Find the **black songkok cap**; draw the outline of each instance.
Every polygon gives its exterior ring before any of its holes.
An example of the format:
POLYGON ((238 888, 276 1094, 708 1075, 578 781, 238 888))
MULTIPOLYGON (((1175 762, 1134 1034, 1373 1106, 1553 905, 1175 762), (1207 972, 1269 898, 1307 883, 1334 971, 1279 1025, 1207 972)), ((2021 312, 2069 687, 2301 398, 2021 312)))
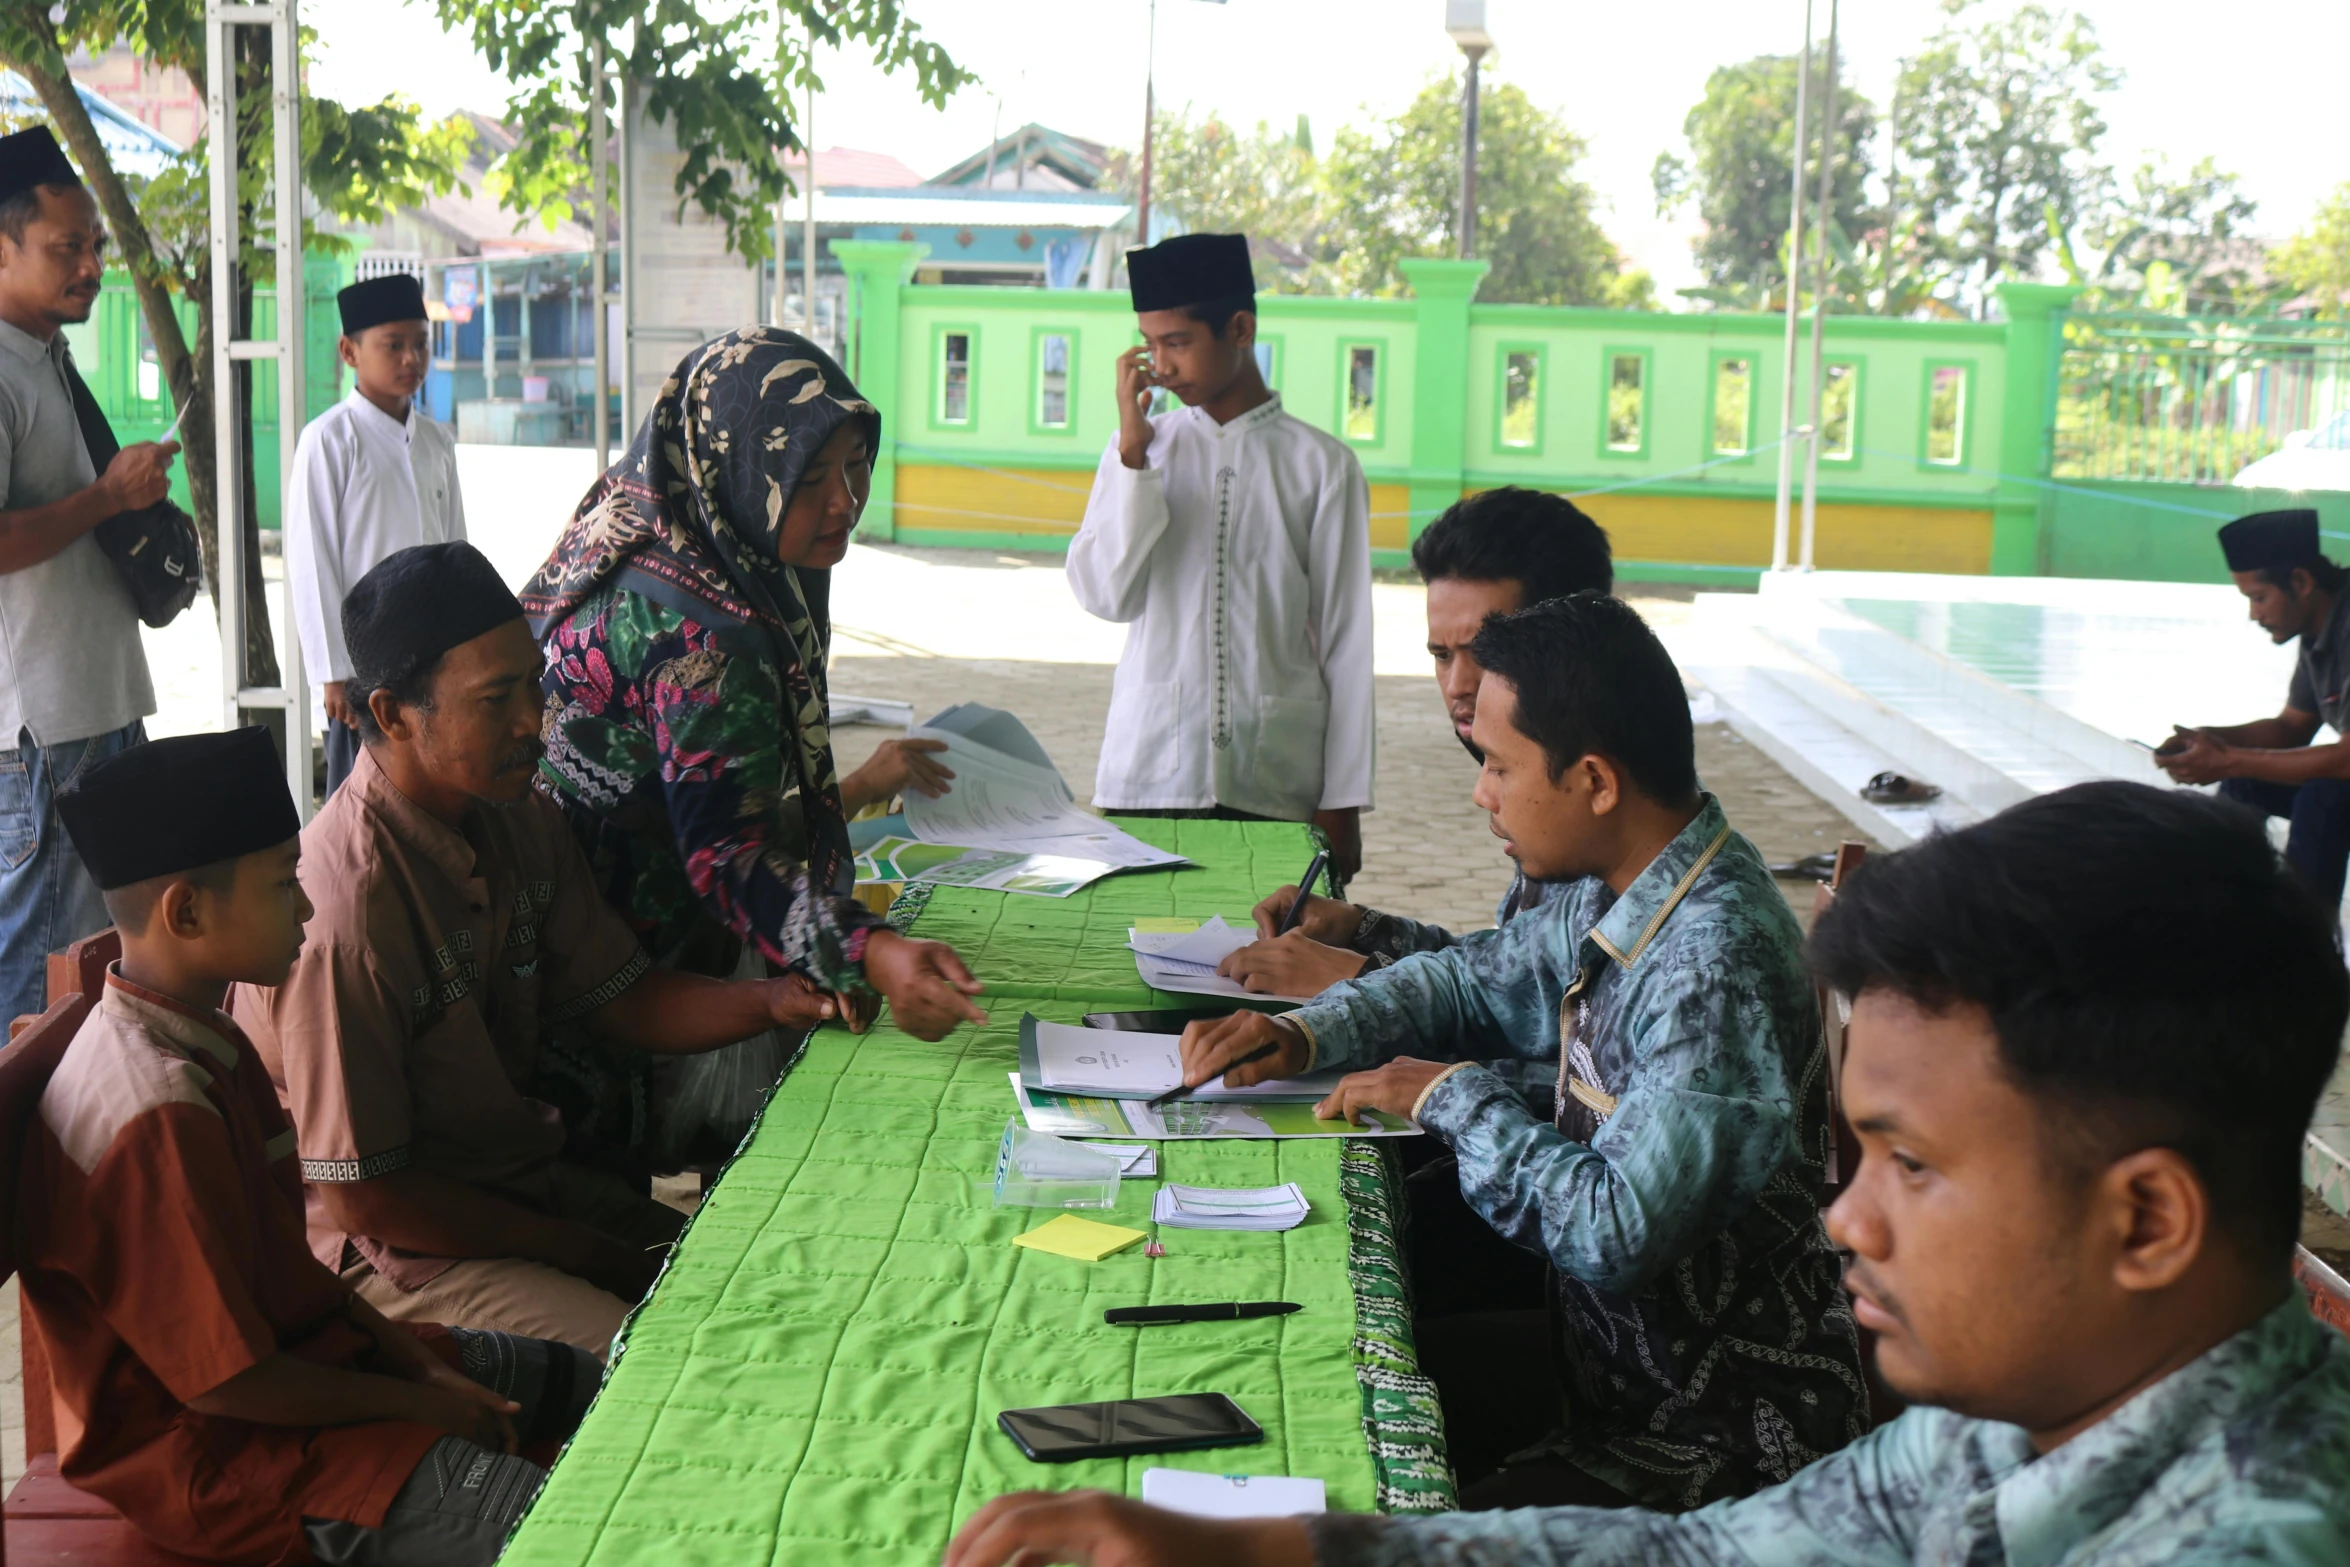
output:
POLYGON ((387 323, 428 319, 422 285, 412 274, 396 273, 357 282, 341 290, 337 297, 343 335, 355 335, 371 327, 387 323))
POLYGON ((178 736, 135 745, 80 775, 55 793, 56 808, 80 857, 101 890, 109 890, 273 848, 299 835, 301 827, 275 742, 268 730, 255 726, 225 732, 178 736))
POLYGON ((484 555, 468 542, 454 541, 403 548, 385 558, 348 589, 342 608, 342 626, 357 688, 374 690, 430 665, 450 649, 525 615, 521 605, 484 555))
POLYGON ((82 180, 47 126, 35 126, 0 138, 0 202, 42 185, 81 186, 82 180))
POLYGON ((2217 537, 2231 573, 2270 569, 2287 570, 2314 565, 2321 557, 2318 513, 2314 509, 2300 508, 2255 513, 2237 519, 2219 528, 2217 537))
POLYGON ((1176 309, 1203 303, 1254 295, 1256 288, 1244 234, 1182 234, 1148 248, 1129 250, 1126 256, 1132 305, 1136 312, 1176 309))

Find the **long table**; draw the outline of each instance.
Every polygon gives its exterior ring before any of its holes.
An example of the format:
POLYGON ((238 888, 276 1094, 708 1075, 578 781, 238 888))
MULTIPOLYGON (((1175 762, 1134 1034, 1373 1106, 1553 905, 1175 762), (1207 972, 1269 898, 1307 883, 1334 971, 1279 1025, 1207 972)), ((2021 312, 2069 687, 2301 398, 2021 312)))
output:
MULTIPOLYGON (((1134 914, 1245 915, 1259 896, 1296 877, 1309 853, 1306 829, 1289 825, 1130 821, 1129 830, 1194 858, 1197 868, 1117 877, 1063 901, 944 889, 892 912, 917 935, 956 941, 989 986, 990 1024, 929 1045, 885 1026, 858 1037, 836 1027, 817 1031, 688 1228, 654 1293, 631 1319, 595 1405, 507 1550, 508 1564, 935 1563, 960 1520, 1005 1490, 1097 1486, 1137 1495, 1146 1466, 1319 1477, 1338 1510, 1441 1511, 1453 1498, 1433 1391, 1414 1363, 1397 1252, 1395 1164, 1378 1144, 1352 1140, 1160 1143, 1161 1179, 1211 1185, 1300 1184, 1314 1212, 1285 1234, 1163 1231, 1164 1259, 1133 1249, 1088 1265, 1012 1245, 1049 1213, 994 1206, 989 1179, 1007 1118, 1020 1012, 1068 1021, 1099 1007, 1158 1004, 1122 951, 1134 914), (1030 1463, 994 1423, 1003 1408, 1187 1391, 1229 1392, 1267 1431, 1263 1446, 1047 1466, 1030 1463), (1171 1300, 1293 1299, 1306 1309, 1281 1319, 1140 1329, 1106 1327, 1103 1308, 1171 1300)), ((1147 1229, 1154 1181, 1135 1180, 1102 1220, 1147 1229)))

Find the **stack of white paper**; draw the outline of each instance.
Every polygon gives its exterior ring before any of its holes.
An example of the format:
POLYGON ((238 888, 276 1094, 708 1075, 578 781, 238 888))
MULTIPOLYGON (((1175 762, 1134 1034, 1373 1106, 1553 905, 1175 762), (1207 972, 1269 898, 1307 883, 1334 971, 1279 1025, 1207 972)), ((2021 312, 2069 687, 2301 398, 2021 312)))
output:
MULTIPOLYGON (((1148 1100, 1183 1082, 1179 1035, 1094 1029, 1023 1018, 1020 1079, 1032 1087, 1062 1094, 1148 1100)), ((1186 1098, 1217 1100, 1319 1100, 1334 1088, 1344 1070, 1335 1069, 1295 1079, 1266 1081, 1239 1088, 1226 1088, 1220 1079, 1187 1091, 1186 1098)))
POLYGON ((1285 1231, 1302 1223, 1310 1208, 1295 1182, 1276 1187, 1253 1189, 1228 1189, 1193 1187, 1172 1184, 1161 1187, 1155 1196, 1153 1220, 1163 1227, 1206 1230, 1285 1231))
POLYGON ((961 704, 908 731, 911 737, 942 741, 947 748, 943 761, 956 775, 947 793, 935 799, 910 791, 905 800, 907 829, 922 842, 1025 854, 1057 862, 1048 869, 1063 880, 1090 864, 1097 875, 1119 870, 1185 864, 1184 857, 1154 848, 1078 807, 1072 791, 1029 731, 1014 715, 974 704, 961 704))
POLYGON ((1326 1486, 1320 1479, 1280 1476, 1225 1475, 1154 1467, 1144 1471, 1141 1500, 1150 1505, 1196 1516, 1215 1518, 1282 1517, 1326 1512, 1326 1486))
POLYGON ((1141 978, 1154 988, 1171 992, 1302 1003, 1313 998, 1248 991, 1245 985, 1217 974, 1218 965, 1230 954, 1253 944, 1258 939, 1253 929, 1231 926, 1218 914, 1193 931, 1178 934, 1150 933, 1129 929, 1129 942, 1141 978))

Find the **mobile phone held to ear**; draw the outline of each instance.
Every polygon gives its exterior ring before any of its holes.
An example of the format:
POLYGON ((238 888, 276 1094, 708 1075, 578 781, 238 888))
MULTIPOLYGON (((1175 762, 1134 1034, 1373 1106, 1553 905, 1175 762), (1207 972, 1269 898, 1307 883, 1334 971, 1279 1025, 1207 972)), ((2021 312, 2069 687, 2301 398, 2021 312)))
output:
POLYGON ((1264 1431, 1226 1394, 1208 1393, 1009 1410, 999 1413, 998 1424, 1032 1461, 1053 1462, 1261 1443, 1264 1431))

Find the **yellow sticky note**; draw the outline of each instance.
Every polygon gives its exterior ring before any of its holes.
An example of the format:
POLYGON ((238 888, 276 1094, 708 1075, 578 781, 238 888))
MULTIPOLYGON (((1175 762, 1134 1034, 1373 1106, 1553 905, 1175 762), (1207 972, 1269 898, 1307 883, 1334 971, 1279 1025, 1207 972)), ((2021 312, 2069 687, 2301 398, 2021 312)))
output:
POLYGON ((1143 1232, 1084 1219, 1068 1214, 1062 1214, 1035 1229, 1015 1237, 1014 1244, 1088 1262, 1099 1260, 1145 1239, 1143 1232))
POLYGON ((1179 916, 1137 916, 1133 921, 1133 930, 1140 934, 1187 934, 1199 929, 1201 922, 1198 918, 1179 916))

